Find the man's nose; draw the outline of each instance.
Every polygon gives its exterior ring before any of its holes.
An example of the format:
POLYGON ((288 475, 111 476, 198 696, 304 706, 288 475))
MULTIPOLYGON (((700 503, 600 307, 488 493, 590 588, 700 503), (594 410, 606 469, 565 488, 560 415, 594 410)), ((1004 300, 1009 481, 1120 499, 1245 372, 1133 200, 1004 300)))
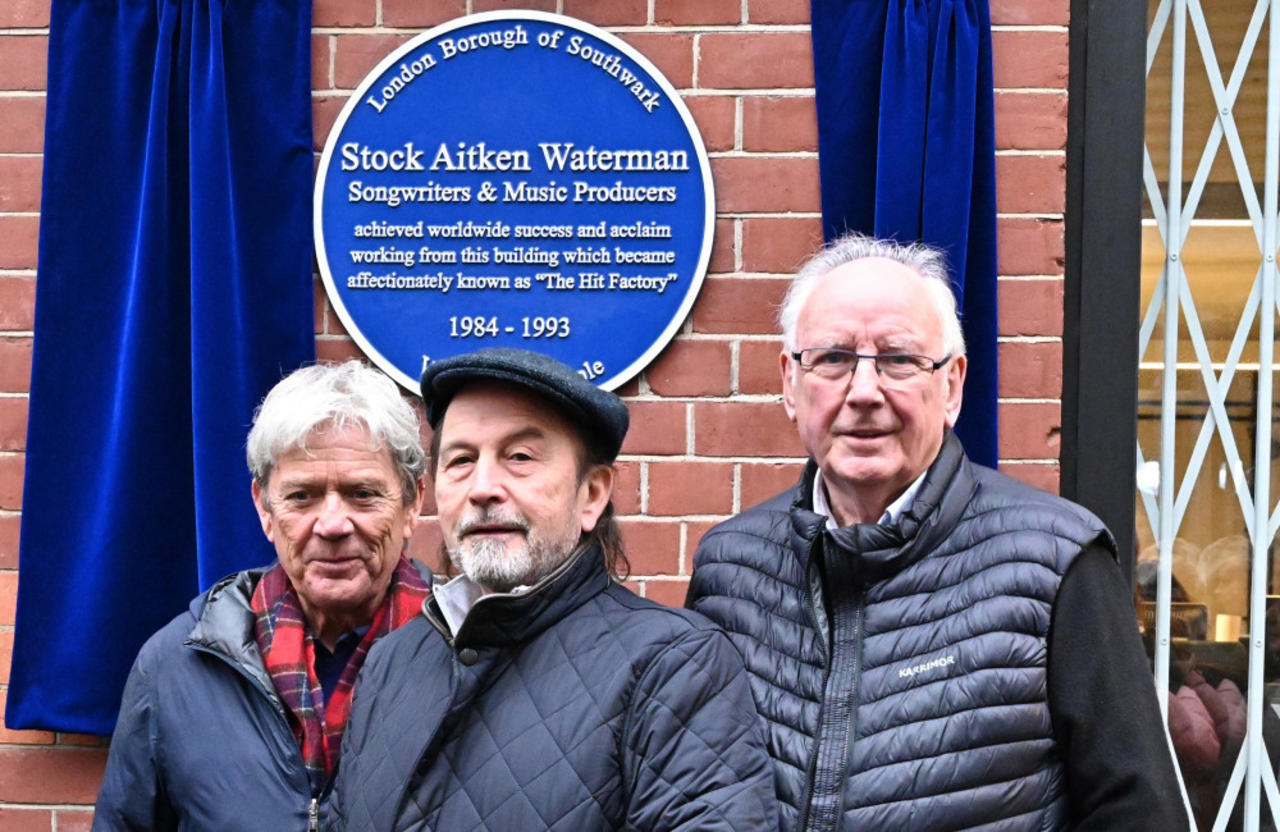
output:
POLYGON ((320 505, 315 527, 317 534, 327 538, 341 537, 353 532, 354 528, 347 505, 340 494, 336 492, 328 492, 320 505))
POLYGON ((874 359, 860 357, 852 370, 846 397, 846 401, 851 404, 866 405, 884 400, 880 377, 877 371, 874 359))
POLYGON ((473 469, 468 491, 468 498, 473 504, 483 505, 502 501, 506 496, 504 472, 496 460, 488 457, 482 457, 477 460, 473 469))

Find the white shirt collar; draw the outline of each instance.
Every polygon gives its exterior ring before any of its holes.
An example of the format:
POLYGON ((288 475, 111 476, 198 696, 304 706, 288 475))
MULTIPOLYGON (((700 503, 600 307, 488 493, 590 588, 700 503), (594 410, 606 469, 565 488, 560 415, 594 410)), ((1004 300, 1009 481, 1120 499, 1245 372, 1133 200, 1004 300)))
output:
MULTIPOLYGON (((892 502, 888 506, 878 522, 881 525, 893 525, 912 503, 927 473, 927 470, 918 477, 892 502)), ((820 468, 815 473, 812 500, 814 512, 827 518, 826 527, 830 530, 837 530, 839 526, 830 507, 820 468)))
POLYGON ((483 594, 482 588, 462 573, 445 583, 437 583, 433 588, 432 593, 443 616, 452 634, 456 635, 471 608, 483 594))

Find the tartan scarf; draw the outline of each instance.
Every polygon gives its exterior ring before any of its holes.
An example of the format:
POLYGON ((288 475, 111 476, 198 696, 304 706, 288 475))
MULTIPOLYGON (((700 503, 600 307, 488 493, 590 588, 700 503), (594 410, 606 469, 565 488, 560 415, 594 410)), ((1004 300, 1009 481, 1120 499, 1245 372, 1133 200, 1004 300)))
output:
POLYGON ((403 554, 396 565, 386 597, 376 611, 368 629, 343 671, 327 703, 315 670, 314 637, 305 621, 299 599, 282 566, 278 563, 262 576, 252 596, 251 607, 256 616, 254 636, 274 685, 286 707, 295 738, 298 742, 314 794, 319 794, 337 764, 343 732, 348 714, 354 681, 370 647, 378 638, 408 622, 420 612, 430 588, 403 554))

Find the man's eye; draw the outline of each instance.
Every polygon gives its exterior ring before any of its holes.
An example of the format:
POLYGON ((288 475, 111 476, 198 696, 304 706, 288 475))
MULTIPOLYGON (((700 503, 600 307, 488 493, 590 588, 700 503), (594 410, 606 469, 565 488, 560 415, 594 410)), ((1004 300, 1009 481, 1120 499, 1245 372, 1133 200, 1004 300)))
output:
POLYGON ((445 465, 446 468, 455 468, 469 464, 472 460, 471 456, 463 455, 457 455, 446 460, 445 465))
POLYGON ((903 366, 913 365, 917 363, 915 356, 908 354, 886 354, 881 356, 879 360, 889 365, 902 367, 903 366))
POLYGON ((294 490, 285 493, 284 498, 286 501, 298 503, 306 501, 309 497, 308 491, 300 490, 294 490))
POLYGON ((813 363, 818 364, 837 365, 847 363, 849 359, 848 354, 836 351, 818 352, 813 359, 813 363))

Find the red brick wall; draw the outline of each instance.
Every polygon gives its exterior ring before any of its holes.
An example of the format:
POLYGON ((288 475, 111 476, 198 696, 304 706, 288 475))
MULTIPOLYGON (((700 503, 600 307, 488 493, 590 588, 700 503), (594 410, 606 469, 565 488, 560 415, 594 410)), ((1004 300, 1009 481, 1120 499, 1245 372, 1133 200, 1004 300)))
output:
MULTIPOLYGON (((623 387, 635 424, 620 462, 619 508, 639 592, 663 602, 681 602, 693 549, 708 526, 790 484, 802 453, 780 407, 773 310, 794 267, 819 240, 818 183, 806 0, 548 0, 519 3, 488 0, 315 0, 312 75, 317 151, 351 87, 392 47, 427 27, 469 11, 521 7, 564 12, 612 30, 649 57, 685 95, 712 157, 718 200, 717 236, 708 279, 690 318, 668 349, 636 380, 623 387)), ((1001 468, 1031 482, 1056 490, 1060 388, 1068 0, 993 0, 1000 259, 1001 405, 1001 468)), ((0 708, 12 642, 34 291, 49 0, 6 0, 0 4, 0 708)), ((0 832, 87 830, 104 752, 98 739, 73 735, 0 730, 0 832)), ((316 285, 317 350, 323 359, 358 354, 316 285)), ((428 523, 414 550, 433 562, 437 538, 428 523)))

